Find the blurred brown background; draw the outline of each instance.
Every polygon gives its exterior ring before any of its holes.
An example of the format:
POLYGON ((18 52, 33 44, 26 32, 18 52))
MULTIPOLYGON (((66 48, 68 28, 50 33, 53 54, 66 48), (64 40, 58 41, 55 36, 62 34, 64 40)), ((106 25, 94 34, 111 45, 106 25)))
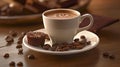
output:
MULTIPOLYGON (((16 43, 10 46, 2 48, 0 48, 0 67, 9 67, 9 62, 11 61, 15 61, 16 63, 20 61, 21 61, 25 64, 24 65, 23 67, 120 67, 120 30, 119 32, 120 26, 120 22, 115 23, 101 30, 98 34, 98 35, 100 38, 100 42, 98 46, 94 49, 87 52, 75 55, 61 56, 56 56, 48 55, 40 53, 30 50, 23 45, 24 51, 24 55, 18 55, 15 46, 16 48, 16 43), (101 55, 105 52, 109 52, 111 54, 115 55, 115 59, 111 59, 105 58, 101 55), (37 59, 35 60, 30 60, 25 56, 28 54, 33 54, 35 55, 37 59), (5 53, 8 52, 10 53, 10 58, 6 59, 3 58, 4 53, 5 53)), ((115 18, 119 18, 120 20, 120 0, 92 0, 89 6, 88 5, 88 10, 92 13, 98 15, 109 17, 115 18)), ((36 30, 44 27, 42 26, 44 25, 39 25, 40 24, 36 25, 22 26, 21 25, 17 26, 0 26, 0 46, 3 46, 7 43, 4 41, 4 37, 8 34, 8 31, 13 30, 14 30, 20 33, 20 32, 25 31, 36 30)), ((9 1, 11 0, 7 0, 5 1, 9 1)))

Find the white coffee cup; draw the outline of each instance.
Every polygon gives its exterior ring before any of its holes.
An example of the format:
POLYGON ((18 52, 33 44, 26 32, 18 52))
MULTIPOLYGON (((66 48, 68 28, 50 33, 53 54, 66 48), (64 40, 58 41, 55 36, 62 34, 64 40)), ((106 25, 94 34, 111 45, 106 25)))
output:
POLYGON ((85 14, 81 16, 80 12, 77 11, 72 9, 52 9, 50 10, 46 10, 48 11, 43 12, 42 16, 43 18, 43 22, 45 29, 48 34, 48 35, 50 38, 52 44, 59 43, 68 42, 69 43, 73 42, 73 38, 77 33, 81 31, 90 29, 92 27, 93 23, 93 17, 89 14, 85 14), (70 18, 66 18, 68 19, 64 18, 61 19, 57 18, 59 19, 53 18, 46 16, 46 12, 47 13, 54 11, 62 11, 60 10, 65 11, 70 11, 76 14, 77 16, 70 18), (86 26, 82 28, 79 28, 79 25, 82 21, 82 19, 83 21, 85 17, 86 19, 86 17, 90 19, 90 23, 86 26))

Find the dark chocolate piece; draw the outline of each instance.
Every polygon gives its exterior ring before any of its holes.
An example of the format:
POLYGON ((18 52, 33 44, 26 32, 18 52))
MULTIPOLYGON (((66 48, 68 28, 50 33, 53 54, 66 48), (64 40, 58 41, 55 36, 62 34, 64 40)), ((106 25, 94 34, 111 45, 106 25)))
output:
POLYGON ((41 48, 44 44, 45 40, 45 34, 41 32, 28 32, 27 35, 28 42, 30 45, 37 46, 41 46, 41 48))

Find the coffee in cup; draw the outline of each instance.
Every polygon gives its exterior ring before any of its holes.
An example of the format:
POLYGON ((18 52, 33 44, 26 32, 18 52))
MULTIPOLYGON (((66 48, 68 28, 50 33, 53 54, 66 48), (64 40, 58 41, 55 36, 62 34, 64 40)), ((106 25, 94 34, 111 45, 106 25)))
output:
POLYGON ((89 14, 85 14, 81 16, 80 12, 77 11, 72 9, 52 9, 48 10, 44 12, 43 12, 42 16, 43 18, 43 22, 45 29, 47 33, 50 38, 51 42, 51 44, 59 43, 68 42, 66 43, 71 43, 73 41, 73 37, 79 32, 83 30, 87 30, 90 29, 93 24, 93 17, 89 14), (86 18, 87 16, 90 20, 90 21, 89 25, 86 26, 82 28, 79 28, 79 24, 83 21, 81 20, 85 20, 83 19, 86 18))
POLYGON ((73 18, 78 16, 79 15, 71 11, 58 10, 60 11, 52 11, 45 14, 45 16, 56 19, 68 19, 73 18))

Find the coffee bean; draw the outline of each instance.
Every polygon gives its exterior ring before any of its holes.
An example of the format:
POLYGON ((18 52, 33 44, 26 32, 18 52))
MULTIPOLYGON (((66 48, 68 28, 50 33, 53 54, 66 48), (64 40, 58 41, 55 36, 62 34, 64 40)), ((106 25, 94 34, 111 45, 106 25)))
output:
POLYGON ((18 40, 17 43, 18 44, 22 44, 22 40, 18 40))
POLYGON ((79 37, 82 39, 86 39, 87 38, 83 35, 79 37))
POLYGON ((23 49, 21 48, 18 49, 18 54, 23 54, 23 49))
POLYGON ((15 37, 19 34, 15 31, 9 31, 9 34, 14 37, 15 37))
POLYGON ((35 56, 30 54, 30 55, 27 56, 29 60, 30 59, 35 59, 35 56))
POLYGON ((14 40, 12 36, 9 35, 5 37, 6 42, 12 43, 13 41, 14 43, 14 40))
POLYGON ((55 51, 58 45, 59 47, 59 44, 58 43, 54 43, 56 44, 53 44, 50 50, 55 51))
POLYGON ((89 41, 88 40, 87 45, 90 45, 91 43, 91 41, 89 41))
POLYGON ((109 59, 115 59, 115 56, 111 54, 109 55, 109 59))
POLYGON ((43 44, 43 49, 47 50, 51 49, 51 46, 49 44, 45 44, 44 46, 43 44))
POLYGON ((18 41, 22 41, 23 37, 25 36, 26 32, 22 32, 19 37, 18 40, 18 41))
POLYGON ((9 64, 9 66, 15 66, 15 62, 13 61, 12 60, 9 64))
POLYGON ((18 61, 17 66, 23 66, 23 63, 21 62, 19 62, 18 61))
POLYGON ((68 45, 70 49, 75 49, 77 47, 73 44, 75 43, 71 43, 68 45))
POLYGON ((9 58, 9 54, 7 53, 5 53, 4 56, 4 58, 9 58))
POLYGON ((20 44, 19 43, 16 47, 17 49, 22 48, 22 45, 20 44))
POLYGON ((104 52, 103 55, 103 57, 108 58, 109 57, 109 53, 108 52, 104 52))
POLYGON ((85 39, 80 39, 82 40, 78 43, 85 45, 87 44, 87 40, 85 39))
POLYGON ((75 39, 74 38, 74 42, 78 42, 79 40, 79 38, 75 39))

